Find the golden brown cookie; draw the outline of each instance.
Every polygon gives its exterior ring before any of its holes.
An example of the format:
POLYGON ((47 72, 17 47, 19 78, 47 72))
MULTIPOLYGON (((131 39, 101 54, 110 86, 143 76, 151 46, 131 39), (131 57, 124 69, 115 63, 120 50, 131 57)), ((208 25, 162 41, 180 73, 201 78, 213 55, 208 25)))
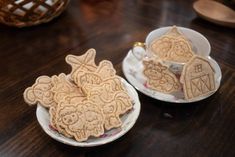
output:
POLYGON ((109 79, 110 77, 114 77, 116 73, 116 71, 113 67, 112 63, 110 61, 104 60, 100 62, 99 65, 95 71, 91 71, 83 70, 77 71, 72 75, 74 75, 73 80, 74 78, 74 81, 77 85, 82 87, 84 93, 87 94, 87 90, 85 87, 85 86, 88 87, 94 85, 98 85, 102 83, 105 79, 109 79))
POLYGON ((88 96, 88 100, 89 100, 95 103, 101 107, 103 111, 105 118, 105 129, 109 130, 110 129, 118 127, 122 125, 122 123, 120 119, 120 115, 125 113, 132 108, 132 101, 130 97, 124 89, 121 82, 118 78, 110 78, 99 85, 97 85, 93 86, 87 90, 89 91, 88 96))
POLYGON ((46 76, 41 76, 37 78, 35 83, 32 86, 25 89, 24 94, 23 94, 25 102, 30 105, 37 104, 35 103, 39 103, 43 106, 47 108, 48 108, 56 104, 53 98, 54 96, 52 92, 51 91, 52 86, 53 88, 52 82, 50 77, 46 76))
POLYGON ((85 97, 85 96, 80 88, 68 80, 67 76, 63 73, 62 73, 57 76, 56 75, 52 76, 52 82, 53 86, 51 90, 54 94, 54 99, 56 103, 59 103, 62 99, 63 101, 64 97, 69 96, 69 95, 81 97, 85 97))
POLYGON ((147 86, 152 89, 163 93, 171 93, 180 90, 181 87, 179 81, 176 77, 168 68, 168 67, 163 65, 160 61, 153 60, 149 60, 147 61, 143 61, 144 69, 143 73, 146 77, 147 79, 147 86))
POLYGON ((71 94, 66 96, 59 102, 63 102, 64 103, 59 103, 59 104, 53 107, 50 107, 49 113, 50 115, 50 122, 53 127, 60 133, 67 137, 71 137, 73 136, 69 134, 62 125, 59 124, 61 123, 57 123, 57 121, 61 121, 61 116, 60 118, 58 114, 56 114, 57 112, 57 110, 61 108, 61 105, 71 105, 82 102, 86 100, 86 97, 77 95, 78 94, 71 94))
POLYGON ((50 124, 53 128, 54 129, 58 131, 60 133, 61 133, 67 137, 71 137, 64 131, 66 129, 60 128, 61 127, 57 126, 56 119, 56 110, 58 106, 58 104, 49 108, 50 122, 50 124))
POLYGON ((175 38, 182 38, 186 40, 187 40, 185 36, 184 36, 182 32, 181 33, 175 25, 173 26, 172 27, 167 33, 164 34, 175 38))
MULTIPOLYGON (((77 87, 76 85, 69 81, 69 80, 65 74, 63 73, 62 73, 57 76, 56 75, 52 76, 52 82, 53 86, 51 90, 52 91, 54 95, 54 99, 57 104, 61 101, 64 101, 64 99, 71 99, 75 97, 76 98, 80 100, 83 98, 85 98, 85 96, 82 92, 81 88, 77 87)), ((57 125, 55 119, 56 119, 56 115, 57 105, 50 107, 49 111, 50 117, 50 121, 51 125, 61 133, 67 137, 71 137, 72 136, 68 134, 64 131, 66 130, 60 126, 57 125)))
POLYGON ((178 39, 176 40, 175 40, 173 45, 171 49, 169 50, 168 55, 166 59, 167 60, 181 63, 185 63, 188 62, 193 55, 193 53, 191 49, 191 47, 188 42, 189 41, 187 41, 183 39, 178 39))
POLYGON ((113 95, 112 99, 108 99, 102 96, 104 95, 98 92, 92 92, 88 99, 93 102, 96 103, 101 106, 102 109, 105 117, 105 129, 110 130, 110 129, 118 127, 122 125, 122 123, 119 116, 125 113, 132 108, 132 102, 129 96, 129 95, 122 91, 118 92, 115 92, 113 95))
POLYGON ((154 54, 162 59, 167 59, 169 54, 168 54, 171 49, 172 49, 174 42, 175 38, 170 36, 165 35, 160 38, 153 41, 150 46, 151 50, 154 54))
POLYGON ((111 77, 115 76, 116 72, 116 71, 113 66, 113 65, 110 61, 106 60, 104 60, 100 62, 98 68, 97 67, 96 73, 100 75, 101 76, 103 80, 111 77))
POLYGON ((49 108, 50 122, 51 126, 54 126, 52 127, 56 129, 55 116, 56 110, 55 112, 56 108, 55 107, 57 106, 54 106, 49 108))
POLYGON ((168 32, 159 38, 154 40, 150 45, 151 52, 152 52, 161 59, 164 60, 176 62, 180 63, 184 63, 188 62, 193 55, 195 53, 192 51, 192 47, 191 44, 183 34, 179 32, 176 26, 173 26, 168 32))
POLYGON ((184 66, 180 80, 183 85, 184 95, 185 95, 185 99, 188 100, 201 96, 206 95, 210 93, 215 90, 215 73, 213 68, 208 59, 203 57, 197 56, 195 56, 184 66))
POLYGON ((97 68, 96 64, 95 63, 95 57, 96 53, 95 49, 89 49, 85 54, 80 56, 70 55, 66 56, 66 62, 71 65, 72 68, 71 77, 74 81, 75 79, 77 70, 78 71, 87 71, 91 72, 96 70, 97 68))
POLYGON ((100 91, 98 92, 102 93, 104 99, 106 96, 108 100, 111 96, 112 98, 113 93, 117 92, 118 91, 125 91, 125 88, 124 88, 122 83, 119 77, 115 76, 117 77, 112 77, 102 81, 100 84, 85 84, 83 87, 83 91, 87 94, 88 98, 89 96, 92 92, 100 91))
POLYGON ((73 104, 69 104, 62 102, 60 102, 59 108, 58 108, 56 113, 58 118, 59 116, 60 118, 56 120, 56 123, 64 128, 66 132, 67 133, 75 138, 79 142, 87 140, 90 136, 97 137, 101 136, 104 132, 104 126, 103 128, 104 122, 104 116, 101 109, 99 107, 92 103, 88 101, 83 101, 85 102, 80 102, 73 104))
POLYGON ((75 71, 72 75, 73 75, 73 79, 76 84, 81 87, 86 84, 100 84, 104 79, 115 76, 116 72, 116 71, 113 67, 112 63, 110 61, 104 60, 100 62, 98 67, 95 69, 94 70, 96 71, 83 70, 79 70, 75 71))
POLYGON ((76 71, 73 75, 73 79, 76 84, 81 87, 82 87, 86 84, 100 84, 102 81, 102 79, 100 75, 95 72, 92 72, 83 70, 81 71, 76 71))

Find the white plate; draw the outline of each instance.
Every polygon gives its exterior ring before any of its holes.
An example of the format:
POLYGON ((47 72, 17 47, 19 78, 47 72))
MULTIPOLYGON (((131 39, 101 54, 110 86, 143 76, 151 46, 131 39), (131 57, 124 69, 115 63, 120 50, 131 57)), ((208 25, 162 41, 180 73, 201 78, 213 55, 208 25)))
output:
POLYGON ((101 145, 111 142, 119 138, 129 131, 134 125, 139 115, 140 111, 140 103, 138 95, 136 91, 128 82, 123 79, 122 80, 128 92, 128 93, 133 100, 133 109, 121 117, 123 124, 120 128, 111 129, 111 130, 105 132, 105 134, 98 138, 89 138, 87 141, 83 142, 78 142, 72 138, 68 138, 66 137, 54 130, 50 127, 50 123, 48 109, 45 108, 38 104, 37 106, 36 115, 38 121, 44 131, 50 136, 54 139, 65 144, 74 146, 85 147, 89 147, 101 145))
POLYGON ((124 59, 122 65, 122 69, 125 76, 130 83, 138 90, 144 94, 155 99, 167 102, 178 103, 189 103, 199 101, 204 99, 210 96, 216 92, 218 90, 222 76, 221 70, 218 64, 215 60, 210 57, 209 56, 209 60, 215 70, 215 76, 216 80, 215 82, 216 86, 216 90, 205 96, 195 98, 191 100, 185 100, 184 97, 183 91, 178 92, 173 94, 166 94, 152 90, 146 87, 145 85, 147 80, 143 74, 142 72, 143 70, 143 63, 135 58, 130 50, 127 55, 124 59))

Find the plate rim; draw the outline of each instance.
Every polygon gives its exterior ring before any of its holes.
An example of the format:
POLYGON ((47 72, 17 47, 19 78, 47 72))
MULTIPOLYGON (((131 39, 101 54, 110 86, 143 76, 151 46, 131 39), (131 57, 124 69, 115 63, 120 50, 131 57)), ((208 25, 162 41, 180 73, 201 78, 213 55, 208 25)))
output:
MULTIPOLYGON (((132 82, 128 76, 127 78, 127 72, 124 67, 124 65, 127 61, 129 54, 131 54, 132 49, 130 49, 124 58, 122 62, 122 70, 125 77, 130 84, 136 88, 134 89, 136 89, 143 94, 156 100, 157 100, 170 103, 179 104, 185 104, 192 103, 196 102, 201 101, 211 96, 220 88, 222 76, 222 72, 220 67, 218 63, 210 56, 207 57, 212 60, 212 61, 218 65, 219 69, 219 73, 221 74, 219 78, 219 83, 217 88, 209 94, 207 96, 198 98, 199 99, 192 99, 188 101, 186 100, 180 99, 175 101, 169 100, 158 98, 157 98, 153 95, 140 89, 140 87, 138 87, 134 84, 132 82)), ((162 93, 160 92, 158 93, 164 94, 166 93, 162 93)), ((154 92, 157 92, 155 91, 151 90, 154 92)), ((150 90, 152 89, 147 89, 150 90)))
MULTIPOLYGON (((53 139, 64 144, 76 147, 91 147, 98 146, 110 143, 122 137, 123 136, 133 128, 140 114, 141 109, 141 105, 140 101, 139 96, 135 88, 124 79, 125 78, 120 77, 125 86, 129 87, 128 88, 131 92, 133 96, 132 98, 137 98, 133 100, 136 109, 132 111, 136 114, 132 114, 135 115, 133 120, 132 123, 129 123, 127 128, 126 129, 121 131, 113 136, 110 136, 110 140, 109 138, 104 141, 100 141, 96 143, 91 143, 91 144, 83 142, 79 142, 73 139, 74 141, 76 144, 69 142, 57 137, 54 132, 49 131, 48 126, 47 126, 40 120, 40 116, 39 113, 42 112, 41 110, 46 108, 42 106, 38 103, 37 105, 36 112, 36 117, 39 124, 45 133, 53 139)), ((58 133, 59 134, 63 136, 65 138, 72 139, 64 136, 62 134, 58 133)), ((117 129, 119 128, 114 128, 117 129)))

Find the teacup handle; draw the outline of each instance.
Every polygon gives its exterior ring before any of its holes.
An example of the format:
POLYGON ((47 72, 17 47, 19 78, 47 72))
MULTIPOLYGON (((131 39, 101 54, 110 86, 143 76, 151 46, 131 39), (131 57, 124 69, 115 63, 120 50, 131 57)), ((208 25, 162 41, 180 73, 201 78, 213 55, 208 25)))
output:
POLYGON ((146 44, 141 42, 136 42, 133 44, 132 53, 133 55, 136 59, 141 60, 146 57, 146 44))

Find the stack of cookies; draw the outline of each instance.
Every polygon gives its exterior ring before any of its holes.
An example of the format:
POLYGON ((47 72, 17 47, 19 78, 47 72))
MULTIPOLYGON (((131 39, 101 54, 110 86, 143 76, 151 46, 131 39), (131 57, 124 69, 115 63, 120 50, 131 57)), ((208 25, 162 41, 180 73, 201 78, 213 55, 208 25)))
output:
POLYGON ((133 107, 132 101, 121 81, 120 77, 116 75, 116 72, 111 62, 106 60, 101 61, 98 66, 95 63, 95 57, 96 53, 94 49, 89 49, 84 55, 80 56, 68 55, 66 58, 66 62, 72 67, 72 71, 68 76, 63 73, 51 77, 45 76, 41 76, 37 78, 35 83, 24 91, 24 96, 25 102, 31 105, 38 103, 44 107, 49 109, 50 118, 50 122, 53 128, 54 128, 60 133, 67 137, 76 139, 78 142, 85 141, 90 137, 98 137, 104 134, 105 130, 109 130, 114 128, 121 127, 122 123, 120 116, 124 114, 133 107))
POLYGON ((147 87, 154 90, 158 91, 162 93, 168 93, 166 94, 177 92, 183 90, 186 100, 194 99, 195 98, 209 94, 215 90, 215 71, 212 66, 208 58, 201 56, 195 54, 192 49, 192 43, 178 30, 176 26, 173 26, 171 30, 166 33, 159 38, 155 39, 150 45, 150 50, 153 54, 154 57, 143 61, 144 68, 143 73, 147 79, 147 87), (167 62, 172 65, 177 64, 183 67, 180 74, 176 74, 172 71, 167 62))

